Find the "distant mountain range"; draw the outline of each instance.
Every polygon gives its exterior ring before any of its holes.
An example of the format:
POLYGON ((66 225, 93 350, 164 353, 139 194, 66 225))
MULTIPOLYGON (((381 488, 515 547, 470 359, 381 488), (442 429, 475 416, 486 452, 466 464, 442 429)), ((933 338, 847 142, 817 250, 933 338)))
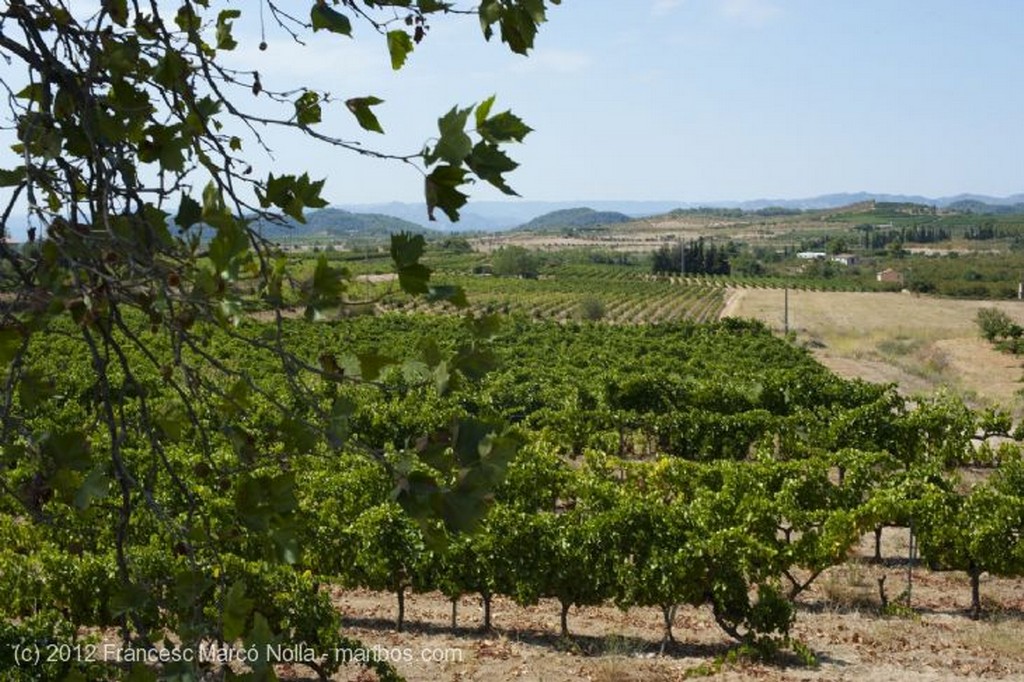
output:
MULTIPOLYGON (((716 201, 696 202, 674 201, 470 201, 459 223, 450 223, 439 211, 440 221, 429 222, 424 204, 396 202, 373 204, 348 204, 308 213, 306 225, 291 220, 286 227, 267 223, 263 225, 264 235, 272 239, 322 237, 378 239, 399 231, 427 234, 460 231, 492 232, 515 228, 536 229, 567 227, 583 227, 621 222, 629 219, 666 214, 674 209, 717 208, 735 208, 752 211, 771 207, 806 210, 825 210, 868 201, 914 203, 979 214, 1024 213, 1024 193, 1003 197, 969 194, 935 198, 921 196, 859 192, 830 194, 801 199, 759 199, 744 201, 716 201)), ((24 217, 11 216, 8 222, 9 240, 17 242, 26 240, 27 222, 24 217)))
POLYGON ((675 208, 697 205, 674 201, 610 201, 606 200, 588 201, 470 201, 462 213, 462 219, 457 223, 451 223, 438 211, 439 219, 435 222, 428 221, 425 204, 397 202, 373 204, 343 204, 338 207, 355 212, 372 212, 401 218, 429 227, 445 231, 500 231, 522 226, 534 219, 547 213, 586 207, 596 212, 619 212, 631 218, 665 213, 675 208))
POLYGON ((548 202, 536 201, 469 201, 460 223, 450 223, 444 218, 436 222, 428 221, 424 204, 396 202, 380 204, 347 204, 340 207, 353 212, 370 212, 397 217, 422 225, 445 231, 498 231, 524 226, 534 219, 548 213, 585 207, 597 212, 617 212, 632 218, 660 215, 677 208, 693 208, 706 207, 757 210, 770 207, 806 210, 825 210, 873 200, 884 202, 920 204, 980 213, 1024 212, 1024 192, 1005 197, 970 194, 934 198, 911 195, 858 192, 854 193, 838 193, 800 199, 759 199, 743 201, 588 201, 584 200, 548 202))
POLYGON ((773 206, 806 210, 830 209, 868 201, 900 203, 912 203, 947 208, 959 202, 974 202, 994 207, 1024 204, 1024 193, 1001 198, 982 195, 966 194, 936 198, 931 198, 918 195, 901 195, 861 192, 856 193, 840 193, 823 195, 811 198, 791 200, 772 200, 762 199, 738 202, 716 202, 708 205, 719 207, 755 210, 773 206))

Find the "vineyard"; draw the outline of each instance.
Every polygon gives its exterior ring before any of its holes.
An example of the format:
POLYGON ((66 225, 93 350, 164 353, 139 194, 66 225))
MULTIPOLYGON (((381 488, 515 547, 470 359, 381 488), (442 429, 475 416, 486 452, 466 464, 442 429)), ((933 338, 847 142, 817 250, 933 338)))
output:
MULTIPOLYGON (((458 286, 467 292, 471 312, 478 314, 502 313, 519 315, 536 320, 600 320, 615 324, 638 324, 717 320, 724 309, 728 291, 738 289, 789 289, 807 291, 861 291, 866 287, 825 279, 728 276, 684 276, 652 275, 646 265, 612 265, 581 262, 586 256, 586 250, 574 255, 570 250, 548 260, 535 277, 505 277, 472 273, 487 261, 479 254, 456 256, 444 254, 428 260, 446 285, 458 286)), ((356 286, 355 292, 363 298, 375 300, 377 310, 419 313, 451 313, 452 306, 433 303, 426 299, 397 292, 393 283, 386 280, 356 286)), ((352 270, 368 278, 386 278, 387 261, 378 258, 348 263, 352 270)))
MULTIPOLYGON (((480 313, 499 312, 517 314, 539 320, 567 321, 585 316, 580 307, 586 299, 600 301, 601 314, 596 317, 612 323, 635 324, 688 320, 703 321, 716 319, 725 303, 722 288, 699 285, 672 286, 669 282, 649 281, 631 277, 609 278, 601 276, 554 276, 549 279, 506 279, 449 275, 445 280, 466 289, 470 294, 473 311, 480 313)), ((385 304, 384 308, 414 312, 425 312, 433 309, 430 303, 407 297, 385 304)))
MULTIPOLYGON (((616 607, 660 611, 662 637, 649 645, 668 653, 688 636, 675 627, 679 608, 706 609, 713 623, 744 652, 769 659, 788 649, 812 663, 815 653, 792 634, 800 597, 870 534, 913 523, 921 558, 935 569, 962 571, 974 618, 984 615, 983 576, 1024 574, 1024 465, 1009 418, 995 410, 976 414, 948 396, 910 403, 890 388, 839 378, 756 322, 733 321, 636 326, 437 315, 390 314, 317 324, 286 318, 275 323, 304 364, 282 373, 271 348, 256 353, 245 339, 260 339, 267 326, 249 319, 234 329, 208 328, 203 344, 175 349, 133 320, 119 333, 136 335, 144 373, 123 376, 112 386, 129 423, 151 414, 163 445, 155 449, 144 430, 122 446, 125 467, 148 481, 151 497, 116 486, 105 457, 97 386, 86 349, 72 341, 70 324, 34 338, 23 362, 37 392, 22 394, 25 440, 5 446, 0 582, 6 595, 0 663, 13 678, 142 679, 248 671, 270 680, 278 667, 271 644, 309 647, 303 667, 326 680, 344 663, 330 652, 368 650, 346 634, 332 599, 335 589, 365 589, 392 594, 394 627, 404 628, 408 593, 440 593, 452 602, 451 625, 466 624, 456 607, 469 595, 483 600, 482 628, 503 628, 491 615, 494 601, 556 605, 561 638, 573 639, 572 609, 616 607), (30 668, 25 657, 54 643, 91 651, 119 631, 122 649, 171 652, 156 668, 117 660, 58 660, 30 668), (200 432, 183 416, 190 404, 167 387, 165 366, 175 352, 186 369, 202 357, 220 398, 199 406, 200 432), (212 646, 258 652, 252 659, 185 661, 172 656, 212 646), (291 399, 296 384, 313 400, 307 406, 291 399), (985 476, 965 483, 965 466, 980 467, 985 476), (198 438, 213 438, 212 449, 198 447, 198 438)), ((395 679, 396 671, 386 662, 369 660, 379 679, 395 679)), ((627 309, 608 293, 609 309, 627 309)), ((649 282, 674 292, 683 286, 649 282)))
MULTIPOLYGON (((731 84, 706 89, 711 109, 681 105, 718 131, 697 138, 713 154, 738 118, 718 95, 757 93, 744 77, 784 72, 803 85, 832 78, 800 77, 801 62, 830 69, 830 54, 842 40, 789 41, 818 48, 809 61, 771 42, 774 30, 744 30, 777 12, 768 3, 562 3, 561 0, 313 0, 305 3, 11 1, 0 11, 4 136, 9 150, 0 168, 0 682, 437 682, 439 680, 1024 679, 1024 421, 1002 401, 947 382, 1019 374, 1003 362, 977 363, 978 343, 939 345, 977 303, 932 307, 932 330, 921 329, 925 296, 1014 299, 1024 265, 1020 196, 959 195, 947 207, 834 195, 748 209, 680 208, 636 220, 617 210, 565 207, 530 219, 530 203, 467 203, 476 191, 619 192, 623 197, 758 181, 726 163, 694 185, 672 148, 699 129, 673 129, 687 83, 731 84), (891 366, 944 385, 927 396, 831 372, 841 351, 907 359, 891 366), (467 87, 504 79, 515 93, 569 108, 528 122, 495 95, 465 102, 467 87), (330 205, 342 197, 363 201, 420 194, 415 214, 352 213, 330 205), (515 147, 545 127, 544 145, 554 162, 521 176, 515 147), (782 68, 718 57, 740 35, 751 56, 781 53, 782 68), (494 50, 527 57, 551 9, 553 39, 530 64, 514 66, 494 50), (779 320, 786 335, 735 312, 755 297, 762 320, 779 320), (866 338, 863 317, 900 334, 866 338), (644 36, 644 48, 595 31, 644 36), (479 53, 463 38, 470 31, 491 44, 479 53), (891 291, 889 320, 872 292, 891 291), (837 311, 831 337, 812 328, 837 311), (867 199, 841 209, 788 209, 867 199)), ((920 187, 1006 185, 998 176, 1006 136, 992 116, 896 149, 976 152, 982 164, 887 158, 886 167, 954 174, 942 180, 918 173, 920 187)), ((1005 83, 1003 64, 954 34, 892 11, 880 22, 851 15, 813 32, 869 45, 881 26, 939 42, 910 45, 907 56, 947 56, 1005 83)), ((912 121, 922 79, 858 79, 893 110, 878 120, 912 121)), ((1024 350, 1024 325, 1009 301, 976 317, 989 341, 1024 350)), ((972 70, 925 68, 951 93, 972 70)), ((817 115, 829 92, 803 96, 794 111, 817 115)), ((876 49, 833 55, 844 75, 876 49)), ((601 200, 637 215, 662 202, 601 200)), ((842 133, 847 142, 864 136, 838 125, 795 133, 842 133)), ((777 161, 806 159, 795 139, 777 161)), ((994 31, 973 32, 1005 51, 994 31)))

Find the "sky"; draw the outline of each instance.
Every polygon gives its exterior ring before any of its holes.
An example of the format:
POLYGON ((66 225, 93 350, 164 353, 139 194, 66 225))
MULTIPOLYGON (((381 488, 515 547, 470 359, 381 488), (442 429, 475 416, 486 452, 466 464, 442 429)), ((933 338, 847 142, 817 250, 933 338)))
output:
MULTIPOLYGON (((283 35, 272 36, 266 53, 239 54, 240 59, 262 61, 260 75, 287 83, 301 77, 342 97, 374 93, 387 101, 377 110, 388 136, 359 135, 346 111, 337 110, 334 131, 394 152, 416 151, 434 134, 437 117, 455 104, 466 105, 494 94, 536 130, 511 155, 523 165, 509 177, 524 198, 539 200, 609 199, 702 201, 808 197, 826 193, 863 191, 944 196, 967 192, 1004 196, 1024 191, 1024 7, 1020 1, 862 0, 567 0, 551 9, 529 58, 511 54, 496 39, 485 43, 473 18, 439 18, 403 70, 391 73, 383 40, 366 30, 352 42, 329 37, 304 50, 289 46, 283 35)), ((280 145, 277 162, 329 177, 327 195, 336 203, 421 200, 420 177, 399 166, 357 159, 314 145, 280 145)), ((474 188, 473 197, 492 199, 501 195, 486 188, 474 188)))
MULTIPOLYGON (((236 27, 241 47, 228 58, 235 67, 259 70, 265 88, 289 89, 305 83, 341 99, 375 94, 386 102, 375 109, 387 136, 362 132, 342 103, 326 111, 322 130, 391 153, 415 153, 436 134, 436 118, 455 105, 466 106, 496 93, 498 109, 510 108, 536 130, 509 153, 522 165, 508 180, 524 198, 534 200, 669 200, 695 202, 808 197, 826 193, 862 191, 946 196, 965 192, 1004 196, 1024 191, 1024 4, 1018 0, 601 0, 566 0, 551 10, 529 58, 512 54, 496 39, 485 43, 474 17, 438 17, 404 69, 392 72, 384 38, 356 23, 356 39, 318 33, 302 47, 268 23, 266 51, 259 51, 256 3, 233 3, 247 11, 236 27)), ((402 164, 374 161, 314 142, 265 131, 272 157, 247 140, 247 149, 257 171, 302 172, 327 179, 325 197, 336 204, 422 200, 422 176, 402 164)), ((492 200, 503 195, 480 184, 471 190, 472 198, 492 200)), ((260 112, 264 100, 245 94, 239 102, 260 112)))

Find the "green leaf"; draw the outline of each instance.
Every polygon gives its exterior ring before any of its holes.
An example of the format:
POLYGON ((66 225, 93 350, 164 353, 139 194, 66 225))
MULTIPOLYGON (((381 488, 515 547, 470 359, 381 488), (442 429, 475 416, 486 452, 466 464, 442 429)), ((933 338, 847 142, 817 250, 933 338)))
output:
POLYGON ((475 121, 477 128, 481 127, 483 125, 490 114, 490 111, 496 99, 496 95, 493 95, 477 105, 475 113, 475 121))
POLYGON ((314 32, 323 29, 339 34, 351 37, 352 27, 350 20, 345 15, 338 12, 330 7, 324 2, 320 0, 312 7, 310 17, 314 32))
POLYGON ((234 39, 231 33, 233 27, 231 20, 241 16, 240 10, 234 9, 227 9, 220 12, 217 19, 216 26, 217 49, 232 50, 239 44, 234 39))
POLYGON ((493 185, 507 195, 519 195, 507 185, 501 174, 514 170, 519 164, 511 159, 493 143, 482 141, 475 145, 470 156, 466 159, 466 163, 477 176, 493 185))
POLYGON ((181 440, 183 433, 189 422, 187 415, 183 408, 179 405, 175 403, 171 403, 156 409, 154 420, 165 438, 172 441, 177 441, 181 440))
POLYGON ((419 260, 423 255, 425 248, 425 239, 422 235, 403 232, 391 236, 390 254, 395 264, 398 268, 418 264, 419 260))
MULTIPOLYGON (((419 11, 424 14, 436 13, 437 12, 446 11, 452 7, 450 2, 443 0, 416 0, 416 6, 419 11)), ((408 0, 403 5, 409 5, 408 0)))
POLYGON ((218 275, 224 280, 231 281, 238 279, 240 267, 246 256, 250 256, 248 235, 243 227, 236 221, 232 220, 223 222, 218 228, 215 237, 210 241, 208 255, 215 268, 218 275))
POLYGON ((238 580, 231 587, 224 599, 222 638, 228 643, 236 641, 245 631, 245 625, 253 608, 254 602, 245 596, 246 588, 244 581, 238 580))
POLYGON ((110 596, 110 610, 112 615, 117 616, 145 610, 152 601, 152 594, 142 586, 131 583, 118 585, 110 596))
POLYGON ((367 97, 353 98, 346 101, 346 105, 356 118, 359 124, 363 129, 374 132, 382 133, 384 132, 377 118, 370 108, 371 107, 383 103, 383 100, 372 96, 367 97))
POLYGON ((299 561, 300 557, 300 548, 298 534, 293 523, 287 523, 276 526, 271 534, 271 539, 276 560, 281 563, 289 565, 293 565, 299 561))
POLYGON ((408 233, 400 233, 392 236, 391 243, 391 255, 396 267, 400 288, 407 293, 417 295, 430 293, 428 284, 431 273, 430 269, 418 262, 425 249, 425 241, 423 235, 415 235, 408 233))
POLYGON ((299 125, 307 126, 321 122, 322 116, 322 111, 319 103, 320 99, 316 92, 311 91, 307 91, 297 98, 294 104, 296 113, 296 119, 299 125))
POLYGON ((295 490, 295 473, 288 472, 274 475, 243 476, 236 484, 234 499, 235 512, 242 525, 251 532, 252 539, 261 545, 265 560, 292 563, 298 559, 297 530, 293 515, 299 506, 295 490))
POLYGON ((152 669, 141 663, 137 663, 132 666, 128 675, 125 679, 125 682, 158 682, 158 678, 157 671, 152 669))
POLYGON ((456 462, 451 452, 451 431, 439 431, 427 438, 422 439, 416 442, 415 457, 421 462, 426 464, 433 469, 446 475, 452 472, 456 462))
POLYGON ((182 569, 175 573, 172 586, 172 590, 176 597, 177 604, 182 608, 189 608, 201 600, 204 600, 205 594, 214 584, 213 580, 203 574, 202 570, 198 569, 182 569))
POLYGON ((498 335, 505 319, 500 315, 494 314, 492 315, 485 315, 478 318, 467 318, 467 323, 474 338, 484 340, 491 339, 498 335))
POLYGON ((447 362, 440 362, 432 371, 432 376, 435 388, 439 395, 446 395, 451 385, 451 374, 447 362))
POLYGON ((348 439, 350 432, 350 422, 357 409, 357 405, 349 399, 344 397, 339 397, 333 400, 325 434, 328 442, 334 448, 341 448, 348 439))
POLYGON ((405 63, 409 54, 414 50, 414 44, 412 39, 404 30, 396 30, 387 32, 387 42, 393 70, 400 70, 405 63))
POLYGON ((342 301, 342 295, 346 288, 347 270, 332 267, 326 257, 322 253, 317 261, 312 278, 308 286, 309 293, 306 299, 306 308, 305 315, 308 320, 318 319, 323 311, 339 306, 342 301))
POLYGON ((257 532, 264 532, 279 525, 283 517, 292 513, 297 507, 297 499, 295 495, 295 474, 290 472, 271 476, 251 476, 243 478, 237 483, 235 498, 235 509, 246 527, 257 532))
POLYGON ((410 516, 420 519, 427 519, 436 515, 436 508, 442 497, 442 492, 437 482, 431 475, 421 470, 412 470, 404 479, 399 481, 394 494, 396 500, 410 516))
POLYGON ((397 360, 373 352, 368 353, 357 354, 361 378, 368 381, 376 380, 380 375, 381 370, 385 367, 392 365, 397 364, 397 360))
POLYGON ((445 495, 442 505, 442 517, 446 528, 455 533, 468 533, 473 531, 486 514, 490 506, 488 496, 484 494, 471 494, 461 491, 457 493, 452 493, 445 495))
POLYGON ((460 286, 442 285, 429 287, 428 300, 433 301, 446 301, 458 308, 463 308, 468 307, 469 303, 464 289, 460 286))
POLYGON ((443 354, 435 339, 431 337, 424 337, 419 344, 419 348, 423 362, 430 368, 435 368, 445 359, 443 354))
POLYGON ((42 103, 46 97, 46 89, 42 83, 33 83, 26 86, 15 95, 16 98, 23 99, 38 103, 42 103))
POLYGON ((228 418, 234 417, 248 410, 251 402, 251 388, 248 382, 242 378, 238 378, 226 393, 220 404, 219 408, 222 415, 228 418))
POLYGON ((223 196, 218 186, 211 180, 204 189, 202 199, 202 213, 201 218, 203 222, 215 228, 219 228, 231 225, 236 222, 224 203, 223 196))
POLYGON ((288 416, 285 416, 277 426, 277 437, 286 452, 304 453, 313 451, 319 439, 318 431, 305 421, 288 416))
POLYGON ((486 374, 497 368, 498 364, 497 360, 492 352, 486 349, 470 348, 462 351, 454 358, 453 366, 469 379, 475 381, 482 379, 486 374))
POLYGON ((472 140, 465 131, 468 117, 473 108, 460 109, 454 107, 438 120, 440 137, 432 152, 427 156, 427 163, 433 163, 439 159, 453 165, 461 164, 472 151, 472 140))
MULTIPOLYGON (((496 22, 499 26, 502 41, 506 43, 513 52, 525 55, 533 46, 538 26, 546 20, 545 0, 519 0, 513 4, 502 0, 483 0, 478 9, 479 20, 485 39, 489 40, 493 33, 492 27, 496 22)), ((559 4, 559 0, 550 0, 552 4, 559 4)))
POLYGON ((74 501, 75 506, 81 510, 87 509, 93 500, 106 497, 109 491, 110 480, 104 468, 100 467, 92 470, 82 483, 75 494, 74 501))
POLYGON ((127 0, 103 0, 101 5, 108 14, 114 23, 122 27, 126 27, 128 16, 127 0))
POLYGON ((495 432, 495 425, 469 417, 458 422, 454 440, 454 451, 460 464, 464 467, 471 467, 480 461, 483 445, 488 437, 495 432))
POLYGON ((182 4, 179 8, 175 16, 175 22, 181 30, 187 33, 198 31, 201 26, 201 19, 190 4, 182 4))
POLYGON ((320 196, 325 180, 311 181, 306 173, 298 177, 287 175, 276 177, 271 173, 265 185, 264 192, 257 192, 262 207, 276 206, 284 210, 287 215, 294 218, 301 223, 305 223, 304 211, 305 207, 320 208, 328 203, 320 196))
POLYGON ((520 118, 509 111, 504 111, 477 124, 477 132, 486 140, 492 142, 521 142, 533 130, 523 122, 520 118))
POLYGON ((443 165, 435 168, 425 179, 425 192, 429 220, 435 220, 435 209, 440 208, 453 223, 459 220, 459 210, 466 202, 469 196, 459 191, 458 187, 466 183, 466 169, 448 165, 443 165))
POLYGON ((182 126, 178 125, 167 126, 159 125, 152 125, 145 130, 145 138, 140 142, 138 158, 145 163, 158 162, 163 170, 179 172, 184 171, 185 157, 191 138, 184 133, 182 126))
POLYGON ((23 344, 23 338, 21 334, 17 329, 9 328, 0 329, 0 372, 4 371, 9 364, 13 361, 23 344))
POLYGON ((416 264, 403 267, 398 270, 398 279, 400 287, 404 292, 414 295, 428 294, 430 290, 428 284, 431 273, 430 267, 420 264, 416 264))
POLYGON ((202 215, 202 208, 199 203, 186 194, 183 194, 180 202, 178 211, 174 223, 184 230, 201 221, 202 215))
POLYGON ((177 51, 166 51, 158 62, 154 74, 154 81, 158 84, 170 89, 175 90, 186 86, 186 78, 191 70, 189 63, 177 51))
POLYGON ((20 166, 12 170, 0 169, 0 187, 10 187, 20 185, 25 179, 26 177, 25 166, 20 166))
MULTIPOLYGON (((33 410, 55 394, 55 383, 52 378, 45 376, 39 371, 34 369, 23 373, 18 386, 18 395, 23 407, 29 410, 33 410)), ((71 434, 81 434, 77 431, 72 431, 71 434)))
POLYGON ((253 626, 246 638, 247 650, 259 652, 255 660, 249 659, 249 663, 256 674, 256 678, 267 681, 278 679, 270 666, 269 654, 278 642, 266 618, 263 614, 256 612, 253 618, 253 626))

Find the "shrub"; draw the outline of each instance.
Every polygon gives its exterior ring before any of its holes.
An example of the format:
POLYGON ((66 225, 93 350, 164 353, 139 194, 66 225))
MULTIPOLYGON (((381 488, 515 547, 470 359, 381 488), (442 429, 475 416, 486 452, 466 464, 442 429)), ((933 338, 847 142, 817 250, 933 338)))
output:
POLYGON ((579 302, 579 315, 582 320, 593 321, 598 321, 604 318, 606 311, 604 304, 600 299, 594 296, 586 296, 579 302))
POLYGON ((1007 313, 996 308, 983 308, 978 310, 976 317, 976 322, 983 336, 987 341, 994 342, 1009 338, 1020 338, 1024 332, 1024 328, 1014 323, 1007 313))

